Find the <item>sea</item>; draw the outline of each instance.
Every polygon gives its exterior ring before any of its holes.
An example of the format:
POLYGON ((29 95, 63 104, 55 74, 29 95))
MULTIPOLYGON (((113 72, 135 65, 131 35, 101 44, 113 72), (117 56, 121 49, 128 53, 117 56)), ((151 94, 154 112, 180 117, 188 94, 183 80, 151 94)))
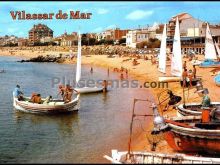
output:
MULTIPOLYGON (((107 93, 101 93, 80 95, 80 107, 79 111, 68 114, 46 115, 31 114, 17 111, 13 108, 12 91, 18 83, 26 96, 31 96, 32 92, 40 93, 42 97, 46 97, 50 95, 54 98, 59 98, 58 94, 58 85, 61 83, 70 83, 75 81, 75 77, 76 65, 72 64, 42 63, 24 63, 16 62, 22 59, 21 57, 0 56, 0 70, 4 69, 6 73, 0 73, 0 163, 111 163, 102 156, 106 155, 111 156, 111 150, 116 149, 120 151, 127 151, 129 138, 131 118, 132 118, 132 109, 134 98, 145 99, 152 98, 149 90, 137 88, 125 87, 111 87, 107 93)), ((119 73, 110 71, 108 75, 107 68, 96 67, 91 65, 82 65, 82 79, 86 81, 89 80, 119 80, 119 73), (93 73, 90 72, 91 67, 93 67, 93 73)), ((149 104, 141 103, 143 105, 136 105, 141 112, 149 112, 149 104)), ((143 131, 140 127, 140 123, 136 123, 133 133, 139 134, 143 131)), ((128 80, 132 79, 129 75, 128 80)))

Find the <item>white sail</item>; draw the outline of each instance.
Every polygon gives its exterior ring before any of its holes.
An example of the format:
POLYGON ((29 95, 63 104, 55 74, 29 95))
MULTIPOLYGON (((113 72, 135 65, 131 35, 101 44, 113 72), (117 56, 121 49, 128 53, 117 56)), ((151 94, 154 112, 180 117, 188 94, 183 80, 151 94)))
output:
POLYGON ((173 44, 173 52, 171 64, 171 74, 174 76, 181 77, 182 75, 182 62, 181 47, 180 38, 179 25, 178 16, 176 19, 176 24, 174 37, 173 44))
POLYGON ((208 23, 207 25, 206 32, 205 47, 205 59, 217 59, 216 53, 213 41, 209 27, 208 23))
POLYGON ((161 44, 159 58, 159 65, 158 70, 163 73, 167 72, 166 71, 166 37, 167 39, 166 32, 166 24, 164 24, 164 28, 163 31, 161 44))
POLYGON ((220 50, 218 45, 215 41, 215 45, 217 52, 217 53, 220 58, 220 50))
POLYGON ((78 38, 78 48, 77 59, 76 74, 76 83, 77 85, 81 77, 81 36, 79 31, 78 38))

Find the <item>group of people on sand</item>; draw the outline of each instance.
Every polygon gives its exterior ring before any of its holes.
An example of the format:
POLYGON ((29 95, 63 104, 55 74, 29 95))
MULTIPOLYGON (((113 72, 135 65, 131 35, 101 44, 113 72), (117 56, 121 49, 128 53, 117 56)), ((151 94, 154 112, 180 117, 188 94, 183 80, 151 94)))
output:
POLYGON ((197 73, 196 67, 197 66, 193 65, 193 69, 189 69, 189 72, 187 69, 186 61, 184 61, 183 66, 182 81, 183 79, 183 87, 186 87, 186 85, 188 81, 191 88, 192 86, 192 82, 194 78, 195 80, 196 76, 196 71, 197 73))
POLYGON ((127 79, 128 77, 128 69, 121 66, 121 68, 114 68, 113 71, 115 72, 119 72, 120 74, 120 78, 121 80, 125 79, 124 75, 124 73, 127 79))

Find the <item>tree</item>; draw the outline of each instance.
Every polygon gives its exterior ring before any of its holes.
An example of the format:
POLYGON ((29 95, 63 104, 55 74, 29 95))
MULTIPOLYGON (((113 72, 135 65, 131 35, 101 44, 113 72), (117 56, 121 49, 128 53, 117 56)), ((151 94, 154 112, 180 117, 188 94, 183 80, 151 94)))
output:
POLYGON ((126 38, 122 38, 119 40, 119 44, 127 43, 126 42, 126 38))

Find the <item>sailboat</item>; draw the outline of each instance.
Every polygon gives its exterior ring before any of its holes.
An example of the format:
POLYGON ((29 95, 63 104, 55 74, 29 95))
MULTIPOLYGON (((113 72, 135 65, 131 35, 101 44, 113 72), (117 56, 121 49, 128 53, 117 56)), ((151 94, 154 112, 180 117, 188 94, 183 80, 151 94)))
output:
MULTIPOLYGON (((79 83, 79 81, 81 77, 81 36, 79 31, 78 38, 78 49, 77 58, 76 73, 76 85, 80 84, 79 83)), ((101 92, 103 91, 103 87, 86 87, 80 88, 76 87, 75 90, 79 91, 78 92, 83 94, 88 93, 94 93, 101 92)))
MULTIPOLYGON (((171 61, 171 72, 172 76, 159 76, 159 82, 171 82, 180 81, 182 74, 182 62, 181 49, 180 38, 179 25, 178 16, 176 19, 176 23, 174 39, 173 44, 173 55, 171 61)), ((163 73, 165 74, 166 72, 166 37, 167 39, 166 32, 166 24, 164 27, 162 39, 160 51, 159 60, 159 65, 158 70, 163 73)))
POLYGON ((203 68, 216 67, 220 67, 220 62, 215 60, 218 58, 217 57, 216 48, 218 52, 219 50, 218 45, 216 44, 214 44, 210 29, 209 30, 209 25, 207 24, 206 32, 205 49, 205 60, 198 66, 203 68))

